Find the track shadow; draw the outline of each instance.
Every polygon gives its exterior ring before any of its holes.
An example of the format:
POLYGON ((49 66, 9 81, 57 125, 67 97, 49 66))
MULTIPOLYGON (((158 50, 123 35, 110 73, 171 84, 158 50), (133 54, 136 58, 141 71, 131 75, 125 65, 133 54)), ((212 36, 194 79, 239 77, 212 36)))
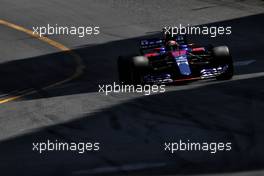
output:
MULTIPOLYGON (((221 173, 250 170, 264 169, 263 112, 264 104, 263 77, 244 80, 225 82, 193 89, 167 92, 163 94, 142 97, 103 109, 96 113, 84 115, 75 120, 35 130, 26 134, 5 140, 0 142, 0 171, 2 175, 94 175, 111 174, 116 175, 137 174, 141 175, 168 174, 188 174, 221 173), (32 150, 32 142, 46 142, 47 140, 63 142, 100 142, 100 151, 81 154, 75 152, 63 151, 58 152, 50 151, 40 154, 32 150), (185 152, 179 151, 173 154, 164 151, 164 142, 178 142, 179 140, 199 142, 232 142, 232 151, 219 151, 214 154, 207 152, 185 152)), ((137 38, 106 43, 101 45, 83 47, 75 50, 83 59, 87 68, 83 76, 67 85, 63 85, 39 95, 26 97, 28 99, 76 94, 97 91, 97 84, 111 83, 116 80, 116 56, 136 51, 136 43, 142 38, 152 36, 145 36, 137 38)), ((203 39, 202 42, 211 42, 217 44, 229 44, 235 58, 247 59, 252 57, 257 60, 257 64, 236 70, 238 74, 242 73, 263 71, 263 64, 261 52, 263 44, 262 22, 263 14, 216 23, 225 25, 230 24, 233 28, 233 36, 203 39)), ((30 60, 15 61, 2 66, 3 71, 8 67, 14 71, 10 78, 2 76, 10 86, 2 87, 1 91, 11 91, 20 84, 21 88, 32 87, 40 87, 41 83, 66 77, 74 72, 72 58, 66 59, 65 66, 61 63, 54 64, 55 58, 65 57, 58 54, 34 58, 30 60), (33 76, 31 83, 37 85, 21 86, 29 81, 24 79, 17 85, 13 83, 22 75, 21 70, 26 72, 27 77, 33 76), (51 75, 46 73, 47 68, 51 68, 51 75), (38 82, 38 77, 43 77, 43 81, 38 82), (23 66, 17 70, 18 62, 23 66), (58 77, 53 75, 59 70, 58 77), (41 72, 44 76, 38 76, 41 72), (33 67, 35 71, 30 71, 33 67)), ((91 106, 90 102, 82 102, 83 107, 91 106)), ((196 36, 194 40, 202 39, 202 36, 196 36)), ((7 76, 8 69, 2 73, 7 76)))
POLYGON ((0 92, 6 94, 15 94, 20 91, 28 89, 32 89, 37 90, 39 94, 43 94, 41 95, 45 97, 45 93, 42 88, 49 85, 62 80, 72 75, 75 71, 76 64, 70 55, 66 52, 57 53, 51 54, 30 58, 7 62, 0 64, 0 77, 1 81, 0 88, 0 92))
MULTIPOLYGON (((25 97, 25 99, 47 98, 48 97, 60 96, 98 91, 98 84, 111 84, 118 81, 117 76, 116 60, 119 55, 125 55, 133 53, 138 53, 138 45, 140 40, 147 38, 157 37, 161 34, 153 34, 135 38, 110 42, 103 44, 88 46, 81 46, 80 48, 74 49, 74 52, 78 53, 83 60, 86 67, 84 74, 78 79, 67 84, 61 85, 49 90, 43 90, 42 88, 57 81, 63 80, 75 72, 76 63, 73 58, 66 53, 57 53, 43 56, 4 63, 0 65, 1 79, 0 92, 5 93, 9 93, 15 90, 22 90, 32 88, 36 90, 36 94, 25 97)), ((264 14, 250 16, 231 20, 207 24, 207 26, 232 26, 232 35, 228 36, 220 36, 213 38, 206 36, 190 36, 192 41, 203 44, 225 45, 229 46, 235 61, 252 60, 252 59, 257 61, 250 66, 236 67, 236 74, 259 72, 263 71, 263 61, 261 51, 264 44, 263 35, 263 20, 264 14)))
MULTIPOLYGON (((228 82, 187 90, 167 92, 162 94, 147 96, 131 100, 79 118, 75 120, 36 130, 24 135, 19 136, 0 142, 0 169, 2 175, 40 175, 101 175, 105 174, 114 175, 126 175, 185 174, 222 173, 264 169, 263 113, 264 103, 264 91, 258 87, 263 87, 264 77, 252 79, 228 82), (41 154, 32 150, 32 143, 41 142, 47 142, 47 140, 54 142, 100 142, 100 150, 82 154, 72 151, 45 151, 41 154), (232 151, 219 151, 215 153, 194 151, 178 151, 172 154, 164 150, 164 142, 180 142, 178 140, 202 143, 231 142, 232 151)), ((90 106, 84 102, 83 106, 90 106)))

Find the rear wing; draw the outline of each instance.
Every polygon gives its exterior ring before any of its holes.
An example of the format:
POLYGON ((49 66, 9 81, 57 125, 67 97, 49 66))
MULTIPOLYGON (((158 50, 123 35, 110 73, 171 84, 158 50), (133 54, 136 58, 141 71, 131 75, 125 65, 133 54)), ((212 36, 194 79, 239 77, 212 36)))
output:
MULTIPOLYGON (((145 53, 152 50, 152 49, 161 47, 165 47, 165 43, 169 41, 168 40, 168 39, 164 38, 166 39, 153 38, 155 39, 145 39, 140 41, 140 51, 141 53, 145 53)), ((169 40, 173 40, 177 41, 180 45, 187 44, 187 39, 186 35, 176 35, 171 38, 169 40)))
POLYGON ((167 38, 166 38, 165 42, 169 42, 167 41, 172 40, 178 41, 176 42, 181 45, 183 44, 187 44, 188 43, 187 38, 187 36, 185 35, 175 35, 175 36, 167 38))
MULTIPOLYGON (((161 39, 153 38, 155 39, 145 39, 140 41, 140 49, 149 49, 156 48, 164 46, 167 41, 168 43, 168 41, 161 39)), ((176 41, 180 44, 187 44, 187 39, 186 35, 177 35, 173 37, 168 40, 174 40, 176 41)))
POLYGON ((164 40, 160 39, 143 39, 145 40, 141 40, 140 43, 140 49, 142 50, 147 49, 151 49, 160 47, 164 46, 164 40))

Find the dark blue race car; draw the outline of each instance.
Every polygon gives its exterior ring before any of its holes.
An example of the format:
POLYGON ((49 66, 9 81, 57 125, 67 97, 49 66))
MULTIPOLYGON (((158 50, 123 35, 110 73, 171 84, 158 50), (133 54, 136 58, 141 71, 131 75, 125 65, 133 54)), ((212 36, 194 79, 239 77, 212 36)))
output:
POLYGON ((195 44, 187 42, 186 36, 179 35, 173 38, 155 39, 147 39, 140 42, 140 55, 124 56, 120 56, 118 59, 118 69, 120 82, 124 84, 159 84, 193 80, 215 78, 218 80, 227 80, 232 78, 233 74, 233 62, 227 46, 220 46, 214 47, 210 45, 206 46, 199 46, 195 44))

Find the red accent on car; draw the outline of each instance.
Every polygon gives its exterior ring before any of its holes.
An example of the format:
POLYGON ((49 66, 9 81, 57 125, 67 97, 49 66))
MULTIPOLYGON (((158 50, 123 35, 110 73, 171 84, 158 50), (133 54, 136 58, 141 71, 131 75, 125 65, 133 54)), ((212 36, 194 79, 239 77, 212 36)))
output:
POLYGON ((200 52, 205 51, 205 48, 204 47, 201 47, 197 48, 193 48, 192 51, 195 52, 200 52))
POLYGON ((144 55, 146 56, 144 57, 151 57, 158 56, 160 54, 158 53, 148 53, 144 55))
POLYGON ((201 79, 201 77, 189 77, 191 78, 186 78, 174 80, 174 82, 182 82, 186 81, 197 80, 201 79))
POLYGON ((154 50, 158 52, 160 52, 162 48, 155 48, 154 50))
POLYGON ((172 55, 175 57, 182 56, 180 55, 184 55, 188 52, 185 50, 180 50, 172 52, 172 55))

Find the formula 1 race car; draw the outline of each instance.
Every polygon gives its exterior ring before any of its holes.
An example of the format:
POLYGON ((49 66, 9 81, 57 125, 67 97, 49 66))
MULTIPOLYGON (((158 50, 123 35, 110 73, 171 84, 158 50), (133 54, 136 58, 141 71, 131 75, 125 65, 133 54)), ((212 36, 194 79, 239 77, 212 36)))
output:
POLYGON ((179 35, 170 40, 162 39, 148 39, 140 41, 140 54, 125 57, 121 56, 118 59, 118 65, 119 81, 123 84, 163 84, 183 81, 203 79, 214 78, 218 80, 227 80, 232 78, 233 74, 233 62, 227 46, 221 46, 213 47, 212 45, 206 46, 199 46, 195 44, 187 42, 187 37, 179 35))

